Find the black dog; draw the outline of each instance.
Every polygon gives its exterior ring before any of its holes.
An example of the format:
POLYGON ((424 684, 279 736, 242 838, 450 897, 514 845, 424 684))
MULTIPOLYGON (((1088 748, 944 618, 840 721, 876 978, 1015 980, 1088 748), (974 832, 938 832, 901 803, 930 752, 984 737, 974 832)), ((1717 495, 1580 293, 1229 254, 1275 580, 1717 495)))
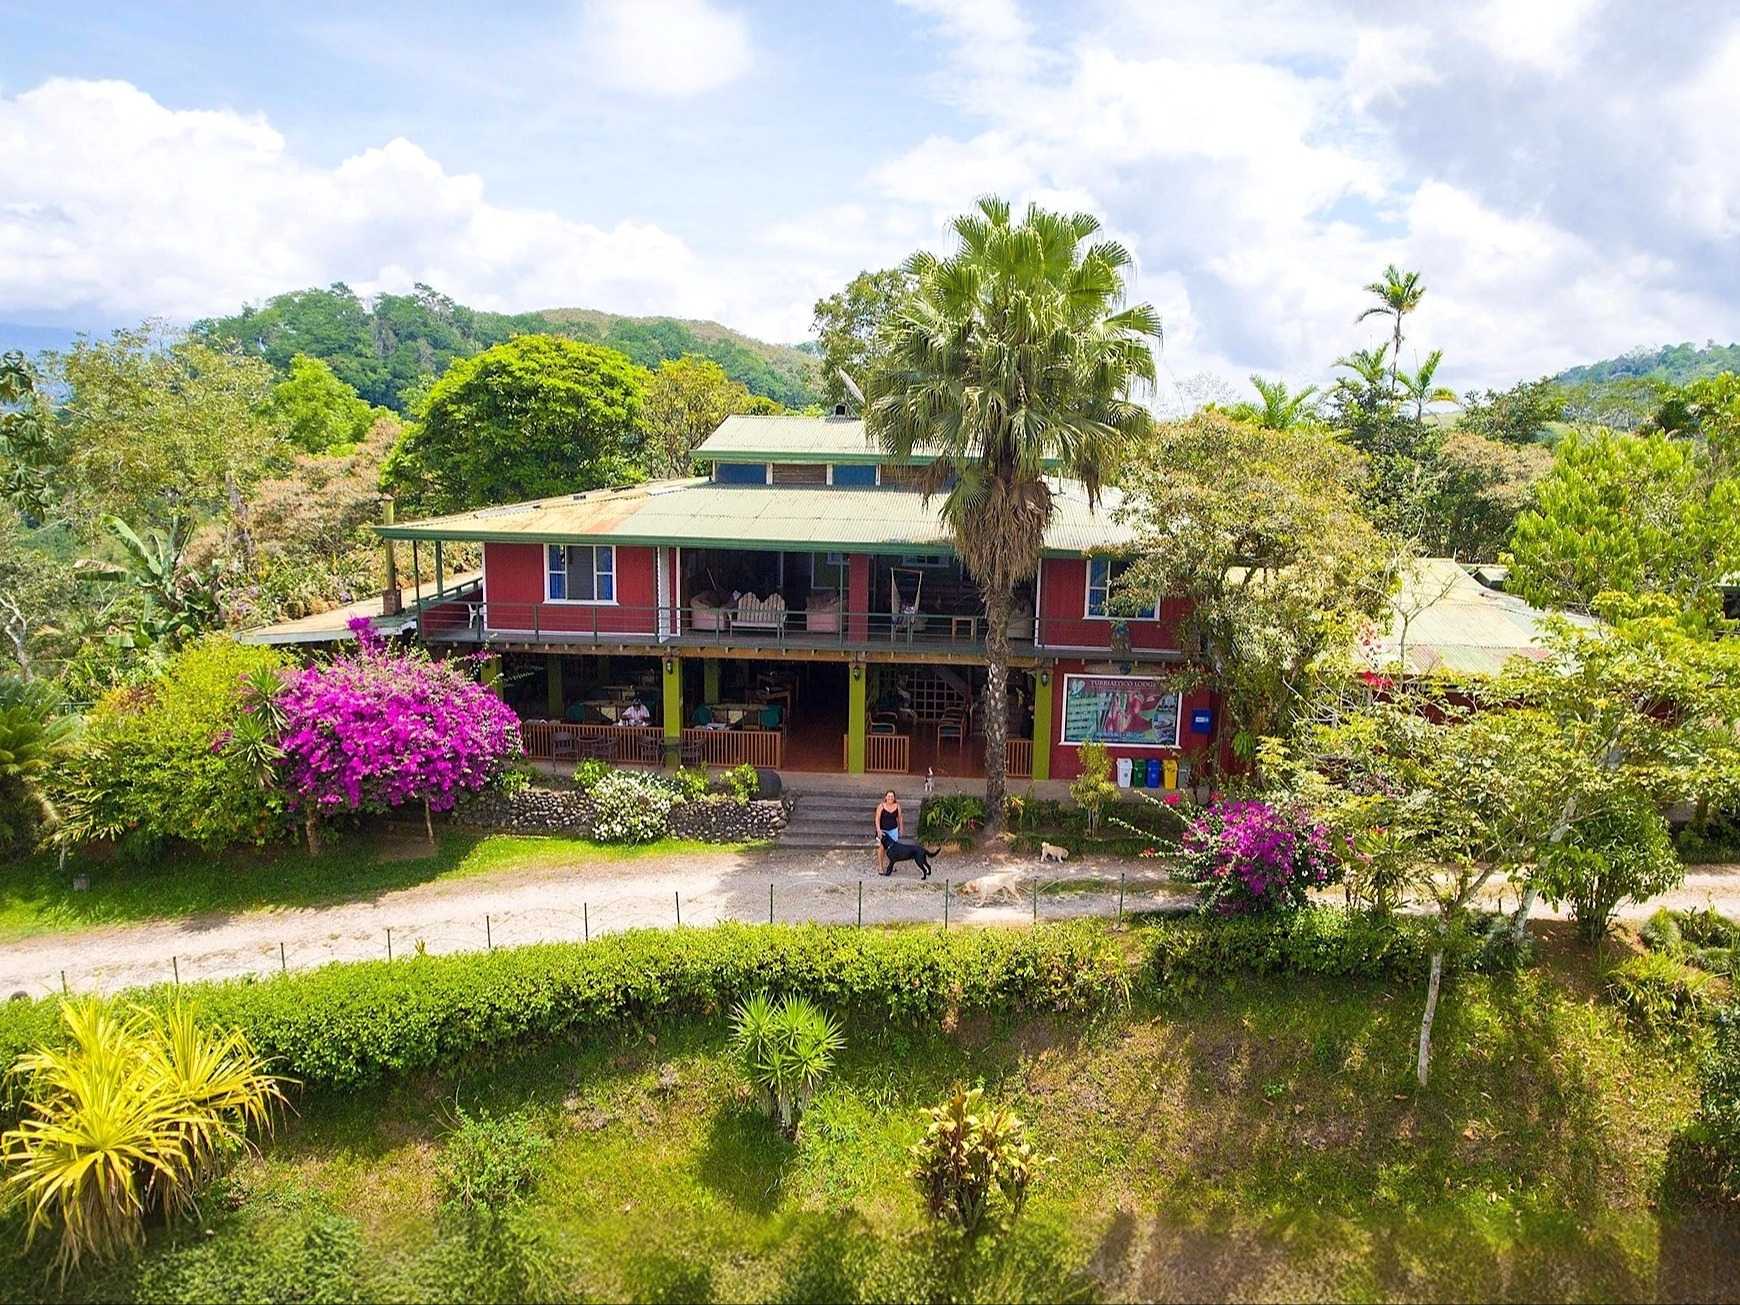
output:
POLYGON ((922 878, 929 879, 931 872, 930 857, 940 853, 940 849, 928 850, 919 843, 909 843, 889 837, 882 842, 888 859, 888 868, 881 872, 884 876, 891 875, 898 864, 904 861, 912 861, 920 871, 922 878))

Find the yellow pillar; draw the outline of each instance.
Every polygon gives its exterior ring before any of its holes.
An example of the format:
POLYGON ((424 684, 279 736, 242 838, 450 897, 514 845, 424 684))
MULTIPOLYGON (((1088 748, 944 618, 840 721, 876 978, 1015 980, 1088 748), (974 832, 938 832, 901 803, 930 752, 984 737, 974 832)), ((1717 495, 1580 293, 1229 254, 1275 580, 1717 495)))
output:
POLYGON ((680 740, 683 721, 682 682, 682 660, 675 657, 667 657, 663 664, 662 688, 663 692, 663 718, 664 738, 671 744, 680 740))
POLYGON ((1054 673, 1049 667, 1042 667, 1035 671, 1035 689, 1033 703, 1034 722, 1033 727, 1031 776, 1034 781, 1048 780, 1050 776, 1050 753, 1052 741, 1053 683, 1054 673))
POLYGON ((546 654, 545 659, 546 666, 547 698, 546 705, 548 718, 554 720, 563 719, 565 710, 563 686, 563 669, 561 656, 556 654, 546 654))
POLYGON ((706 658, 703 662, 703 702, 711 704, 721 700, 720 683, 721 661, 717 658, 706 658))
POLYGON ((852 774, 865 774, 867 711, 866 691, 867 687, 866 667, 859 662, 853 662, 850 667, 849 676, 847 771, 852 774))

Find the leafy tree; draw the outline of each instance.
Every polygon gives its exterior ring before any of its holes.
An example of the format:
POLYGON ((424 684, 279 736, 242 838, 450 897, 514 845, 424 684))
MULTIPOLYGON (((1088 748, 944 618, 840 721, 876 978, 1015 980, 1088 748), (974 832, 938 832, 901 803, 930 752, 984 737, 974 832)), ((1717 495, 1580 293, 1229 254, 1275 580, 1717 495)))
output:
POLYGON ((281 426, 291 443, 302 451, 316 454, 335 451, 360 443, 374 423, 379 411, 360 398, 355 389, 338 378, 325 362, 303 353, 291 358, 288 377, 274 385, 265 411, 281 426))
POLYGON ((242 842, 263 843, 281 828, 282 799, 276 790, 260 786, 254 757, 234 741, 239 723, 254 701, 247 684, 251 674, 283 666, 282 655, 269 648, 239 644, 213 634, 167 659, 159 673, 143 684, 111 690, 89 712, 78 753, 53 773, 49 790, 62 815, 61 837, 69 842, 119 841, 133 852, 147 854, 169 841, 183 841, 214 850, 242 842))
POLYGON ((1395 395, 1398 391, 1398 372, 1402 341, 1404 317, 1419 307, 1426 289, 1417 272, 1401 272, 1395 264, 1389 264, 1379 279, 1363 288, 1378 299, 1378 303, 1365 309, 1355 321, 1362 321, 1374 316, 1391 318, 1392 338, 1390 348, 1390 392, 1395 395))
POLYGON ((416 423, 406 430, 384 466, 384 482, 416 509, 441 512, 580 491, 639 479, 629 456, 641 417, 647 374, 615 351, 547 335, 526 335, 455 363, 432 389, 416 423))
POLYGON ((1443 350, 1434 350, 1418 366, 1414 374, 1400 373, 1397 380, 1403 400, 1414 405, 1413 419, 1417 423, 1424 422, 1426 405, 1441 402, 1457 402, 1457 397, 1453 391, 1436 383, 1436 372, 1443 360, 1443 350))
POLYGON ((1359 629, 1382 612, 1401 559, 1365 516, 1359 497, 1364 473, 1360 457, 1330 435, 1308 429, 1265 431, 1210 412, 1161 426, 1131 457, 1124 475, 1125 500, 1118 516, 1137 531, 1136 561, 1124 578, 1128 593, 1177 596, 1189 602, 1188 633, 1200 641, 1223 699, 1212 754, 1230 730, 1236 752, 1250 758, 1262 736, 1288 734, 1311 706, 1323 667, 1351 648, 1359 629))
POLYGON ((1259 396, 1260 402, 1242 402, 1228 409, 1229 415, 1268 430, 1288 430, 1316 416, 1315 398, 1318 387, 1308 386, 1291 394, 1284 380, 1268 380, 1254 373, 1249 379, 1259 396))
POLYGON ((1720 582, 1740 569, 1740 475, 1717 475, 1707 453, 1692 442, 1660 434, 1634 435, 1597 431, 1573 433, 1558 445, 1552 469, 1536 486, 1533 505, 1519 516, 1509 549, 1511 589, 1538 605, 1588 611, 1602 592, 1668 594, 1691 618, 1706 620, 1720 616, 1720 582))
POLYGON ((1544 445, 1504 443, 1458 427, 1443 434, 1430 489, 1417 524, 1416 538, 1424 553, 1467 560, 1496 561, 1510 540, 1519 514, 1529 503, 1533 489, 1552 465, 1552 453, 1544 445))
POLYGON ((692 356, 661 363, 647 384, 642 419, 645 441, 644 461, 654 476, 676 476, 693 474, 693 452, 729 414, 747 411, 752 397, 742 384, 731 380, 716 362, 692 356))
POLYGON ((927 495, 943 494, 942 518, 981 592, 987 618, 985 729, 987 828, 996 830, 1004 819, 1009 613, 1016 585, 1035 575, 1054 504, 1048 474, 1053 467, 1082 481, 1090 501, 1097 501, 1107 466, 1152 423, 1149 413, 1129 396, 1137 382, 1152 384, 1156 368, 1148 340, 1160 337, 1160 321, 1150 306, 1122 307, 1128 252, 1113 240, 1092 240, 1100 225, 1090 214, 1060 215, 1031 206, 1020 223, 1011 222, 1008 202, 989 197, 953 223, 960 247, 946 258, 918 252, 905 265, 916 286, 891 314, 878 338, 885 361, 871 377, 865 423, 885 451, 898 457, 932 455, 920 482, 927 495))
POLYGON ((879 330, 897 305, 914 290, 914 276, 904 267, 861 272, 841 290, 816 302, 811 326, 821 352, 821 385, 827 404, 857 403, 841 379, 842 371, 862 388, 879 365, 879 330))
POLYGON ((68 392, 61 414, 66 427, 67 510, 80 527, 89 528, 107 513, 141 524, 226 510, 235 495, 242 494, 288 458, 288 443, 265 413, 274 377, 265 362, 192 340, 164 339, 151 323, 135 330, 116 331, 107 341, 80 340, 68 353, 53 358, 53 370, 68 392))
POLYGON ((0 353, 0 494, 17 509, 39 523, 54 514, 58 500, 54 469, 63 456, 47 399, 43 396, 36 373, 20 352, 0 353))
POLYGON ((29 851, 40 839, 42 832, 53 827, 56 816, 45 787, 50 770, 70 753, 77 721, 64 713, 59 693, 46 682, 28 680, 16 675, 0 674, 0 851, 29 851))
POLYGON ((1518 445, 1531 444, 1541 440, 1550 424, 1564 419, 1566 404, 1566 391, 1550 377, 1521 382, 1504 391, 1469 392, 1462 401, 1462 412, 1457 422, 1460 429, 1492 440, 1518 445))

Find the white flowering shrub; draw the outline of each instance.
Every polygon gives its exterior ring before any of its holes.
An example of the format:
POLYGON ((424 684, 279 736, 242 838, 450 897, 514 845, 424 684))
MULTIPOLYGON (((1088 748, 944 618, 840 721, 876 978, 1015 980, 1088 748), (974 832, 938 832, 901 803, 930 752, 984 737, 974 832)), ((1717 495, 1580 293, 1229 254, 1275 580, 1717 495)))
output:
POLYGON ((630 771, 616 770, 604 776, 591 789, 590 796, 596 807, 595 840, 607 843, 641 843, 655 841, 669 834, 671 810, 680 798, 670 784, 657 777, 630 771))

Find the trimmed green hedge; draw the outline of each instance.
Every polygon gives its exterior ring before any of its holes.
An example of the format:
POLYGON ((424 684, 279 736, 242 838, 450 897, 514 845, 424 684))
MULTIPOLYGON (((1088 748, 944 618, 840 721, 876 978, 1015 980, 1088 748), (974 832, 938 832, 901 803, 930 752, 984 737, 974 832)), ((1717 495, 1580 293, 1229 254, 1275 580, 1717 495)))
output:
MULTIPOLYGON (((1141 926, 1122 936, 1095 922, 1056 923, 1025 930, 861 930, 847 927, 722 925, 698 929, 632 931, 590 942, 331 965, 285 976, 188 985, 180 990, 206 1020, 242 1029, 281 1071, 311 1087, 354 1089, 392 1074, 444 1067, 468 1055, 537 1040, 601 1032, 625 1021, 720 1011, 756 989, 799 993, 867 1020, 934 1020, 952 1012, 1084 1012, 1127 1000, 1132 979, 1181 992, 1250 973, 1369 979, 1423 976, 1433 935, 1430 923, 1315 910, 1270 920, 1170 920, 1141 926)), ((26 1048, 59 1038, 58 998, 0 1006, 0 1064, 9 1064, 26 1048)), ((176 990, 163 985, 135 994, 144 1003, 165 1003, 176 990)), ((16 1110, 19 1083, 8 1079, 0 1110, 16 1110)))
MULTIPOLYGON (((622 932, 585 944, 546 944, 506 950, 332 965, 264 980, 190 984, 181 990, 206 1020, 243 1029, 281 1071, 311 1086, 350 1088, 396 1073, 434 1068, 471 1053, 520 1042, 601 1030, 631 1019, 716 1012, 756 989, 801 992, 826 1004, 883 1020, 937 1018, 951 1010, 1083 1011, 1127 995, 1126 961, 1115 937, 1102 927, 1072 923, 1031 930, 864 930, 815 926, 743 926, 622 932)), ((57 1033, 58 998, 0 1008, 0 1064, 57 1033)), ((173 990, 159 986, 137 995, 147 1002, 165 1002, 173 990)))

